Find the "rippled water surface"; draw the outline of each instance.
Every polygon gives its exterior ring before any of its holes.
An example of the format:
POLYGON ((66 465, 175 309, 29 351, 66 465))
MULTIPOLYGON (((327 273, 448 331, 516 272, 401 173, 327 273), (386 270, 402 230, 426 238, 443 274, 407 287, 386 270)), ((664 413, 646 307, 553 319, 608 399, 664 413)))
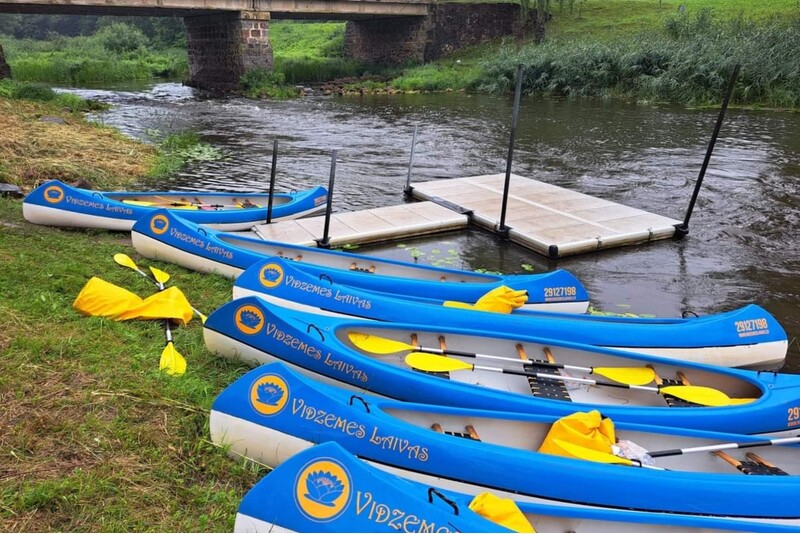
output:
MULTIPOLYGON (((785 371, 800 372, 800 244, 800 114, 729 110, 685 238, 552 261, 476 229, 363 250, 406 260, 417 254, 420 261, 464 268, 518 272, 564 268, 576 274, 588 288, 594 308, 614 312, 675 316, 688 309, 699 314, 720 312, 754 302, 768 309, 783 325, 792 341, 785 371)), ((334 203, 335 212, 401 204, 414 125, 419 126, 412 181, 424 181, 504 172, 511 116, 511 99, 460 94, 341 97, 311 97, 285 102, 260 102, 241 99, 210 99, 174 83, 134 90, 84 90, 79 92, 115 105, 95 118, 138 138, 149 139, 153 134, 192 129, 226 154, 224 160, 196 165, 162 186, 173 189, 267 190, 273 140, 279 141, 277 190, 286 190, 328 183, 331 149, 338 149, 334 203)), ((512 172, 677 219, 683 219, 716 118, 717 111, 645 106, 617 102, 523 99, 512 172)))

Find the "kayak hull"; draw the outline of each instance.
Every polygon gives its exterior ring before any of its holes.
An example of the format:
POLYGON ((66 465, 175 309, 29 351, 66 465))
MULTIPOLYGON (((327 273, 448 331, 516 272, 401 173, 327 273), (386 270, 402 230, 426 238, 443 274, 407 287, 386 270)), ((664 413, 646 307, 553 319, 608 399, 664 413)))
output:
MULTIPOLYGON (((230 231, 248 230, 253 226, 266 220, 269 195, 261 193, 157 192, 100 192, 73 187, 57 180, 44 183, 33 191, 23 200, 23 216, 30 222, 41 225, 92 228, 122 231, 130 231, 137 219, 152 213, 161 206, 157 203, 172 205, 165 210, 180 212, 181 216, 200 224, 230 231)), ((273 197, 272 220, 299 218, 324 209, 327 196, 326 188, 318 187, 292 194, 276 193, 273 197)))
MULTIPOLYGON (((504 410, 559 415, 598 407, 609 417, 624 421, 742 433, 777 432, 800 427, 800 399, 800 376, 733 369, 679 361, 530 335, 514 335, 411 323, 385 323, 308 314, 271 305, 258 297, 252 296, 226 303, 208 317, 204 325, 204 342, 211 352, 254 365, 281 360, 300 373, 341 386, 406 401, 484 409, 501 406, 504 410), (541 382, 531 382, 527 377, 478 369, 455 371, 441 377, 417 371, 409 366, 405 357, 410 350, 380 354, 356 346, 349 337, 352 332, 405 344, 414 339, 423 347, 438 348, 441 340, 449 349, 487 354, 502 359, 458 358, 461 362, 524 370, 519 353, 539 362, 533 372, 561 375, 555 381, 562 386, 554 395, 546 395, 534 390, 541 382), (570 384, 569 379, 609 381, 591 373, 592 368, 640 368, 650 366, 664 379, 684 378, 689 384, 714 388, 731 398, 729 405, 676 409, 665 396, 648 391, 575 382, 570 384), (590 372, 541 368, 541 361, 548 352, 557 363, 587 368, 590 372), (733 399, 755 399, 736 405, 733 399)), ((549 388, 553 380, 543 379, 549 388)))
MULTIPOLYGON (((674 458, 659 458, 668 471, 609 464, 536 452, 539 437, 555 419, 537 415, 471 410, 405 403, 347 392, 298 377, 278 363, 253 370, 221 393, 212 406, 210 425, 212 442, 229 447, 231 451, 274 466, 317 443, 333 440, 354 455, 386 471, 428 484, 471 495, 487 490, 522 503, 580 506, 595 509, 625 509, 651 513, 667 513, 763 524, 764 528, 798 528, 800 515, 795 507, 784 505, 800 496, 800 467, 796 446, 752 449, 777 461, 791 476, 746 476, 708 454, 697 454, 674 458), (446 429, 469 423, 479 435, 480 441, 444 434, 423 426, 432 420, 440 421, 446 429), (599 480, 614 480, 613 492, 606 485, 595 483, 599 480), (265 389, 279 393, 267 399, 260 395, 265 389)), ((618 438, 669 450, 681 443, 717 443, 757 441, 755 437, 615 422, 618 438)))

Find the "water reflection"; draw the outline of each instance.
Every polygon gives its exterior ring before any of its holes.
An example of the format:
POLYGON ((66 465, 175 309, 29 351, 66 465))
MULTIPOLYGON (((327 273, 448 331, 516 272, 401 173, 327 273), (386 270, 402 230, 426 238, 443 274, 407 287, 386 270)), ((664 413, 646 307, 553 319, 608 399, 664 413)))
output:
MULTIPOLYGON (((286 102, 259 102, 235 98, 210 99, 177 84, 161 84, 146 90, 87 90, 82 93, 116 105, 95 118, 145 140, 151 131, 195 130, 226 154, 225 160, 192 166, 164 187, 240 190, 267 189, 273 139, 279 139, 278 190, 327 184, 331 149, 339 149, 334 207, 339 212, 401 203, 413 127, 419 125, 413 180, 420 181, 504 172, 512 99, 475 95, 382 95, 341 98, 312 97, 286 102)), ((559 267, 571 270, 588 286, 594 307, 610 311, 679 316, 686 309, 702 314, 723 311, 755 301, 779 318, 792 340, 800 334, 800 258, 796 237, 800 231, 799 114, 729 110, 690 224, 690 235, 682 241, 670 241, 551 261, 477 230, 372 248, 376 253, 407 259, 414 247, 425 253, 418 261, 432 262, 452 261, 454 266, 524 273, 525 267, 540 271, 559 267)), ((525 99, 522 104, 513 172, 677 219, 683 219, 716 117, 716 110, 688 110, 671 106, 648 107, 614 101, 565 101, 550 99, 525 99)), ((788 370, 800 372, 800 354, 796 341, 790 348, 788 370)))

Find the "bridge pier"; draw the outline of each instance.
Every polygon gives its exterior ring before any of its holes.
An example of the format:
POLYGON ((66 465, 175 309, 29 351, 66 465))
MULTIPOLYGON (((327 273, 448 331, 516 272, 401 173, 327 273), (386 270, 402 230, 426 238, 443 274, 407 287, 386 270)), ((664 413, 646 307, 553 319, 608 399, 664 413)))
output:
POLYGON ((466 3, 430 4, 426 17, 380 18, 348 21, 345 36, 345 52, 348 57, 368 64, 393 65, 431 61, 463 47, 486 42, 507 35, 521 35, 532 30, 537 37, 543 36, 544 21, 540 21, 536 10, 522 10, 517 4, 503 3, 486 4, 466 3))
POLYGON ((11 78, 11 71, 10 67, 7 63, 4 56, 4 52, 1 43, 0 46, 0 79, 11 78))
POLYGON ((229 90, 237 88, 241 77, 245 72, 258 68, 273 69, 273 53, 268 37, 268 29, 270 16, 268 12, 249 11, 247 12, 232 12, 184 17, 184 25, 186 30, 189 65, 189 79, 186 84, 206 89, 229 90))

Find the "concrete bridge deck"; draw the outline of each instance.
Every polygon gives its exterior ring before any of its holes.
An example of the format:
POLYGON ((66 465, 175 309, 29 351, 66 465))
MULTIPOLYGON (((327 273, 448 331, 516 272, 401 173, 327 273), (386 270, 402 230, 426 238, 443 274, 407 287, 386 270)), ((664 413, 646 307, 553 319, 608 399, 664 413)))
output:
POLYGON ((353 20, 359 18, 424 16, 428 15, 428 7, 433 0, 244 0, 26 0, 0 0, 0 12, 13 13, 118 15, 159 16, 187 16, 209 14, 221 12, 267 12, 273 18, 308 18, 353 20))

